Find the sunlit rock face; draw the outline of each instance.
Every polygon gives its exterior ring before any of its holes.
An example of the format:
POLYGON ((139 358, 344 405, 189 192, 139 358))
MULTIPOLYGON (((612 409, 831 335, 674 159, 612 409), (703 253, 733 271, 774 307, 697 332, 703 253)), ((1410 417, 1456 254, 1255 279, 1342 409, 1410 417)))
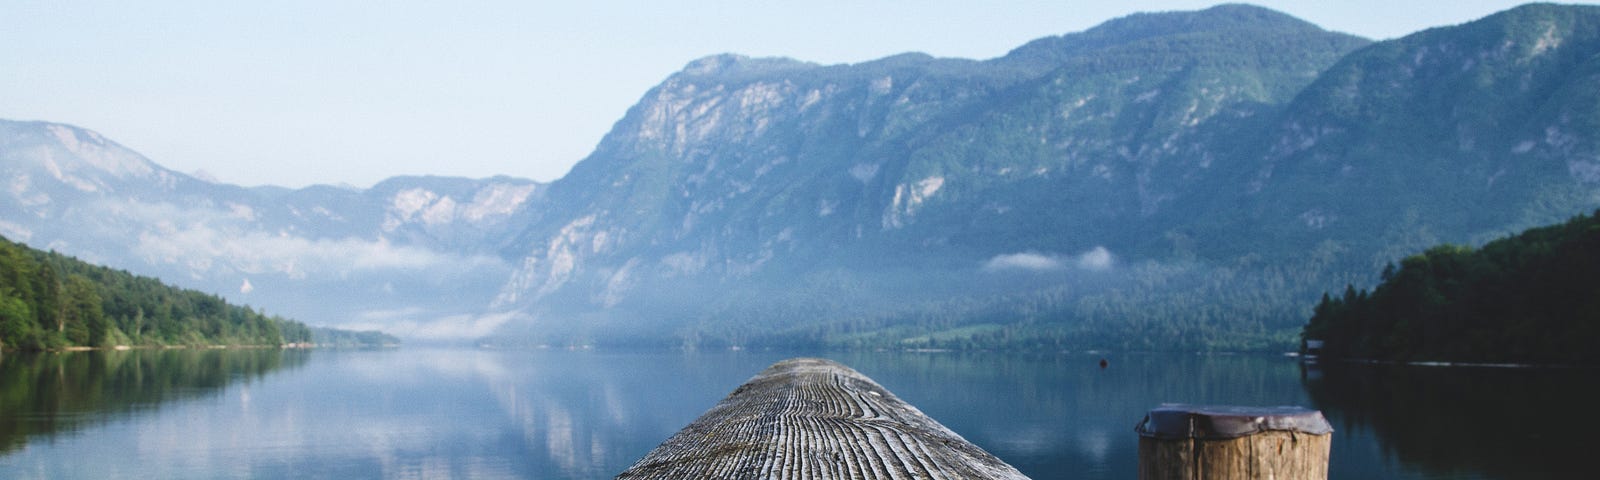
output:
POLYGON ((1184 199, 1213 187, 1205 177, 1222 155, 1211 143, 1224 131, 1280 108, 1330 64, 1367 41, 1326 31, 1280 14, 1251 7, 1225 7, 1202 12, 1133 16, 1085 32, 1034 41, 1000 58, 978 61, 905 54, 854 65, 819 65, 784 59, 718 55, 694 61, 645 94, 586 159, 548 189, 547 204, 503 253, 522 258, 496 303, 501 307, 599 312, 608 319, 672 310, 680 297, 737 290, 750 297, 807 275, 882 267, 925 269, 933 276, 977 272, 994 256, 1027 251, 1068 259, 1087 251, 1145 253, 1145 238, 1160 238, 1171 217, 1186 215, 1184 199), (1251 42, 1279 44, 1295 38, 1291 50, 1269 51, 1251 42))

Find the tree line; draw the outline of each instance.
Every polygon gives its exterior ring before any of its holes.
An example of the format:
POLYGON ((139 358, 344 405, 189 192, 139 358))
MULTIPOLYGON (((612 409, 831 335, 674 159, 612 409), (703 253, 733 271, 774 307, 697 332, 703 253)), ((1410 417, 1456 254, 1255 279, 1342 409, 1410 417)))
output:
POLYGON ((1322 341, 1321 355, 1330 357, 1407 361, 1506 362, 1570 364, 1600 364, 1600 350, 1592 345, 1600 335, 1600 210, 1591 216, 1580 215, 1563 224, 1532 229, 1514 236, 1490 242, 1479 249, 1442 244, 1384 269, 1381 283, 1370 291, 1347 287, 1341 295, 1324 294, 1302 334, 1304 339, 1322 341))
POLYGON ((53 252, 40 251, 0 237, 0 346, 11 349, 40 350, 70 347, 197 345, 277 345, 314 342, 313 333, 305 324, 258 312, 248 307, 231 305, 218 296, 168 286, 155 279, 84 262, 53 252))

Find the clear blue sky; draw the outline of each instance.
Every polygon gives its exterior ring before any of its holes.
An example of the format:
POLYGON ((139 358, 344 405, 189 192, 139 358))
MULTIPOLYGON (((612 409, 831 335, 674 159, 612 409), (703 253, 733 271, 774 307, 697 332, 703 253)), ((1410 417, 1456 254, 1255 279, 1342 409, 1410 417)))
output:
MULTIPOLYGON (((480 177, 503 174, 549 181, 566 174, 646 90, 695 58, 722 52, 789 57, 826 64, 859 62, 913 50, 946 57, 993 58, 1034 38, 1084 30, 1108 19, 1139 11, 1198 10, 1218 2, 1086 0, 1022 1, 925 0, 699 1, 410 1, 360 2, 328 0, 248 1, 111 1, 7 0, 0 9, 0 118, 65 122, 96 130, 171 168, 185 172, 206 171, 222 181, 247 185, 370 184, 396 174, 429 174, 480 177)), ((1332 29, 1376 39, 1395 38, 1421 29, 1469 21, 1521 3, 1489 0, 1282 0, 1254 2, 1332 29)))

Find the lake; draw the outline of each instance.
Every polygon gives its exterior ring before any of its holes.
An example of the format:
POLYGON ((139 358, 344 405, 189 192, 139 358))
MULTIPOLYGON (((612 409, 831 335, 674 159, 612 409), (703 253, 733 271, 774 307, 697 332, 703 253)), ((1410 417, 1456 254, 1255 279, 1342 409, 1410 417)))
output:
MULTIPOLYGON (((667 352, 438 350, 403 348, 382 350, 151 350, 0 355, 0 478, 608 478, 617 474, 769 364, 798 355, 766 352, 667 352)), ((956 432, 1035 478, 1129 479, 1136 476, 1137 438, 1132 429, 1148 409, 1164 402, 1252 405, 1300 405, 1323 410, 1336 430, 1329 476, 1339 479, 1505 478, 1565 478, 1588 475, 1586 457, 1600 442, 1600 421, 1588 412, 1600 388, 1596 370, 1333 365, 1307 369, 1292 358, 1253 355, 892 353, 819 354, 854 367, 956 432)))

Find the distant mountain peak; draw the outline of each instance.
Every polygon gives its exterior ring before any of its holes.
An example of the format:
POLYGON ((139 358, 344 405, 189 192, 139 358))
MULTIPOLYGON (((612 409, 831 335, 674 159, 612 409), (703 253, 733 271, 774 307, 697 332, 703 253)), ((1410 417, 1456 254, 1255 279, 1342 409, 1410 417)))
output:
POLYGON ((1485 20, 1498 18, 1537 15, 1564 15, 1573 12, 1586 11, 1590 13, 1600 12, 1600 6, 1590 5, 1572 5, 1544 2, 1542 3, 1530 3, 1517 6, 1484 18, 1485 20))
POLYGON ((816 64, 796 60, 784 57, 766 57, 758 58, 729 53, 724 53, 703 57, 690 62, 681 71, 681 75, 692 76, 724 76, 746 74, 757 74, 816 67, 816 64))
POLYGON ((41 178, 50 178, 81 191, 95 191, 109 188, 114 190, 113 184, 132 179, 145 179, 155 176, 170 177, 175 175, 141 155, 91 130, 65 124, 39 121, 14 121, 0 120, 0 137, 4 137, 3 156, 0 160, 0 170, 26 169, 41 172, 41 178))
POLYGON ((1597 37, 1596 32, 1600 27, 1600 6, 1584 5, 1561 5, 1544 3, 1524 5, 1492 15, 1463 26, 1488 29, 1504 37, 1506 41, 1523 44, 1525 53, 1538 54, 1559 46, 1569 37, 1592 41, 1597 37))
POLYGON ((206 169, 197 169, 190 173, 190 176, 196 179, 207 183, 216 184, 222 183, 216 176, 206 169))
POLYGON ((1347 42, 1366 42, 1367 40, 1351 35, 1330 32, 1312 23, 1272 9, 1248 4, 1222 4, 1203 10, 1136 13, 1110 20, 1084 31, 1037 39, 1011 51, 1003 58, 1010 60, 1051 60, 1066 57, 1082 51, 1136 43, 1161 38, 1178 38, 1210 35, 1230 37, 1255 36, 1266 34, 1303 36, 1334 35, 1347 42))
POLYGON ((1225 31, 1243 28, 1284 28, 1313 31, 1323 31, 1321 27, 1291 15, 1265 7, 1247 4, 1222 4, 1201 10, 1183 11, 1148 12, 1136 13, 1110 20, 1085 32, 1099 31, 1124 33, 1135 32, 1144 35, 1155 34, 1181 34, 1212 31, 1225 31))

